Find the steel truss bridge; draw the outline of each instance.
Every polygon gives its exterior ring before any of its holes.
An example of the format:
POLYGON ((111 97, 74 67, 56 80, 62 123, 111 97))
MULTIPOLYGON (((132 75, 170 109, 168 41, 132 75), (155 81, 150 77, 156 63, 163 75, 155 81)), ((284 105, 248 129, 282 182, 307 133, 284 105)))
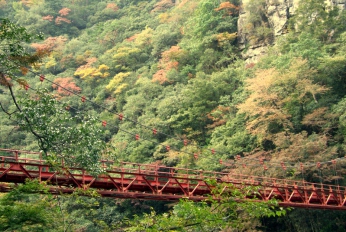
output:
POLYGON ((94 189, 103 197, 120 198, 131 198, 149 200, 178 201, 181 197, 196 201, 206 200, 212 193, 214 186, 210 185, 210 180, 215 180, 219 183, 228 183, 238 188, 246 186, 257 186, 260 194, 255 194, 249 197, 262 201, 273 199, 279 200, 279 205, 285 207, 294 207, 337 210, 346 210, 346 187, 285 179, 279 179, 220 172, 211 172, 154 165, 123 162, 114 167, 107 161, 101 161, 105 173, 96 177, 89 174, 83 169, 71 167, 66 167, 62 164, 58 170, 54 169, 41 158, 40 153, 8 149, 0 149, 1 153, 8 153, 8 156, 0 156, 0 192, 9 192, 18 183, 24 183, 26 179, 37 179, 48 183, 49 191, 53 194, 72 194, 76 189, 83 190, 94 189))

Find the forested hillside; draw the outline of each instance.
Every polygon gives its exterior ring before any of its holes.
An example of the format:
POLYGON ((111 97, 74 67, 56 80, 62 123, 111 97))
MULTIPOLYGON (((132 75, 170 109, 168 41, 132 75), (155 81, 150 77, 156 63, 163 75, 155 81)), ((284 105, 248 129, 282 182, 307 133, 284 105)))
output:
MULTIPOLYGON (((100 173, 96 162, 101 158, 142 163, 151 163, 202 170, 229 171, 245 174, 305 180, 312 182, 346 185, 344 180, 346 161, 331 166, 329 161, 346 157, 346 11, 323 0, 301 0, 278 36, 267 14, 269 0, 248 0, 245 5, 239 0, 153 0, 149 1, 129 0, 102 1, 98 0, 0 0, 0 18, 8 20, 18 26, 17 34, 10 34, 5 20, 1 22, 0 61, 0 148, 11 148, 36 151, 42 150, 53 164, 58 155, 71 164, 77 164, 96 174, 100 173), (247 52, 257 46, 266 46, 266 53, 253 59, 247 59, 247 52), (245 11, 248 15, 239 29, 239 18, 245 11), (23 26, 29 34, 38 35, 29 39, 20 31, 23 26), (36 54, 37 60, 27 60, 27 54, 36 54), (21 109, 14 103, 13 98, 19 102, 21 109)), ((152 223, 153 217, 166 223, 168 206, 164 203, 114 200, 74 196, 53 201, 44 195, 29 195, 19 192, 0 195, 0 230, 15 231, 76 231, 136 231, 135 224, 152 223), (28 222, 27 218, 13 219, 19 214, 37 218, 28 222), (157 215, 150 211, 151 206, 155 208, 157 215), (133 216, 148 213, 143 218, 133 216)), ((240 214, 237 222, 243 226, 234 231, 292 231, 343 231, 346 227, 344 213, 337 212, 293 210, 279 219, 270 219, 259 213, 252 223, 245 222, 251 216, 240 214)), ((211 227, 178 227, 175 231, 211 231, 211 227)), ((175 208, 170 218, 193 206, 187 203, 175 208)))

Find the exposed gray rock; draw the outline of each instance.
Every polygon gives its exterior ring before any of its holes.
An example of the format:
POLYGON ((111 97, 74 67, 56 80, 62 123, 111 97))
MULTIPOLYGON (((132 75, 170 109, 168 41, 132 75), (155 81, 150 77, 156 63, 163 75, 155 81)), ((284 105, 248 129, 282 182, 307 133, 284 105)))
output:
MULTIPOLYGON (((272 39, 268 40, 260 40, 254 41, 252 36, 245 27, 248 27, 248 22, 251 15, 247 11, 246 13, 247 5, 253 0, 243 0, 239 18, 238 23, 238 38, 239 48, 243 50, 243 58, 247 60, 247 62, 256 62, 259 57, 266 53, 268 45, 272 45, 275 41, 276 37, 280 36, 286 33, 287 27, 288 19, 293 16, 295 11, 298 6, 299 2, 305 0, 266 0, 266 5, 264 11, 266 17, 267 23, 267 28, 272 31, 272 39)), ((336 6, 342 9, 346 9, 346 0, 326 0, 326 3, 332 6, 336 6)))
POLYGON ((326 1, 333 5, 339 7, 341 9, 346 9, 346 0, 328 0, 326 1))

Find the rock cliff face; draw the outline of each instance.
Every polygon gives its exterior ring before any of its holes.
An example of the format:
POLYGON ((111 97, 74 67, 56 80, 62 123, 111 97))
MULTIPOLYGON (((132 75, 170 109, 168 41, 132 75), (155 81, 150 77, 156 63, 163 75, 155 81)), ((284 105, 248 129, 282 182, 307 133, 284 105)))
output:
POLYGON ((341 9, 345 10, 346 8, 346 0, 329 0, 326 2, 330 2, 328 3, 335 5, 333 6, 337 6, 341 9))
MULTIPOLYGON (((275 43, 275 38, 282 35, 286 32, 288 20, 294 14, 295 10, 298 6, 299 2, 305 0, 242 0, 242 7, 238 22, 238 38, 239 46, 243 51, 243 58, 247 60, 247 63, 256 62, 258 58, 266 52, 268 45, 275 43), (253 16, 254 13, 250 13, 251 9, 256 11, 256 14, 262 14, 262 20, 265 22, 261 25, 257 24, 252 26, 252 31, 249 27, 249 22, 253 16), (267 30, 267 37, 272 39, 253 39, 253 34, 256 33, 256 28, 260 26, 267 30), (269 32, 271 36, 268 36, 269 32)), ((346 0, 326 0, 327 4, 339 7, 341 9, 346 9, 346 0)))

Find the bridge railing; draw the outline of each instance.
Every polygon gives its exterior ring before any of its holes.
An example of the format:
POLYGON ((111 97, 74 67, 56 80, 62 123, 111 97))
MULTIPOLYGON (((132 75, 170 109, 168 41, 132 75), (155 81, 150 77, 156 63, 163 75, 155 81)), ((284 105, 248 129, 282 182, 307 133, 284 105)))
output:
POLYGON ((15 162, 35 164, 44 164, 46 161, 42 159, 42 153, 38 152, 26 151, 22 150, 6 149, 1 148, 0 150, 0 154, 4 153, 9 155, 5 156, 0 156, 0 163, 1 161, 0 167, 3 168, 5 167, 6 163, 15 162))
MULTIPOLYGON (((102 160, 101 163, 102 167, 110 173, 114 173, 118 175, 122 174, 131 176, 136 175, 143 175, 149 178, 175 178, 183 181, 196 182, 202 180, 204 181, 208 179, 215 180, 221 182, 245 185, 267 187, 271 189, 277 188, 303 189, 317 191, 328 190, 335 192, 341 192, 346 194, 346 187, 339 186, 320 183, 313 183, 304 181, 284 179, 255 176, 251 176, 227 172, 216 172, 192 169, 172 167, 168 167, 163 165, 149 164, 142 164, 127 162, 120 162, 120 165, 114 166, 114 161, 102 160)), ((46 161, 42 159, 42 155, 40 152, 36 152, 8 149, 0 149, 0 152, 9 153, 11 156, 0 156, 0 168, 3 168, 10 163, 21 163, 26 166, 32 166, 33 168, 38 165, 45 165, 46 161), (31 158, 27 158, 28 155, 31 158)), ((80 168, 69 167, 70 172, 85 172, 80 168)))
POLYGON ((126 162, 122 162, 120 169, 125 172, 142 174, 149 175, 154 175, 178 178, 178 179, 201 180, 211 179, 228 183, 243 185, 256 186, 267 187, 271 189, 276 188, 304 189, 318 191, 327 190, 346 193, 346 187, 321 183, 314 183, 305 181, 285 179, 273 178, 230 173, 222 172, 216 172, 199 170, 191 169, 170 167, 159 165, 145 164, 141 164, 126 162))

